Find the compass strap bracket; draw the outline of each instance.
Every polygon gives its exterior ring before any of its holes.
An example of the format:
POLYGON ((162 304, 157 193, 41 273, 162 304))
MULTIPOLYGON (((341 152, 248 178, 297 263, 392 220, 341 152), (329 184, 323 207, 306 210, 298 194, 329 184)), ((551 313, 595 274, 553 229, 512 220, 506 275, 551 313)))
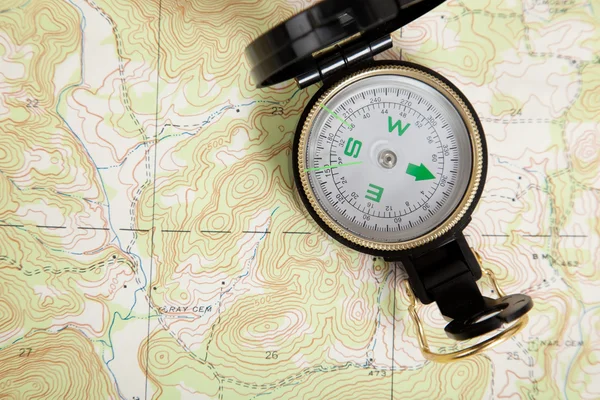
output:
POLYGON ((344 46, 339 44, 335 44, 329 48, 313 55, 317 63, 317 68, 304 73, 296 78, 296 82, 300 88, 303 88, 336 75, 340 72, 348 69, 360 63, 368 60, 372 60, 373 56, 392 47, 393 43, 389 34, 369 43, 360 41, 349 46, 344 46))
POLYGON ((458 234, 454 239, 435 249, 401 258, 409 276, 409 280, 417 298, 426 305, 435 301, 444 315, 450 318, 458 318, 476 311, 480 311, 484 306, 484 299, 476 283, 482 277, 482 272, 478 262, 462 234, 458 234))
MULTIPOLYGON (((409 305, 408 307, 409 315, 415 325, 419 346, 424 357, 428 360, 441 363, 447 363, 479 354, 488 349, 505 341, 519 332, 528 324, 528 316, 524 312, 520 313, 520 317, 516 318, 516 322, 511 326, 504 330, 478 343, 459 350, 452 351, 448 353, 433 352, 429 346, 423 323, 421 321, 416 308, 416 300, 410 285, 406 284, 406 293, 409 299, 409 305)), ((498 287, 491 271, 486 270, 486 273, 490 278, 495 287, 498 287)), ((499 289, 499 294, 503 294, 499 289)))
POLYGON ((483 276, 478 257, 469 247, 463 235, 459 233, 451 240, 436 249, 404 257, 401 260, 406 268, 414 294, 424 305, 435 301, 443 315, 452 320, 445 328, 447 335, 455 340, 464 340, 483 335, 500 328, 503 324, 512 322, 526 314, 534 306, 531 297, 520 294, 506 295, 499 288, 491 271, 487 271, 500 298, 494 299, 483 296, 476 283, 483 276))

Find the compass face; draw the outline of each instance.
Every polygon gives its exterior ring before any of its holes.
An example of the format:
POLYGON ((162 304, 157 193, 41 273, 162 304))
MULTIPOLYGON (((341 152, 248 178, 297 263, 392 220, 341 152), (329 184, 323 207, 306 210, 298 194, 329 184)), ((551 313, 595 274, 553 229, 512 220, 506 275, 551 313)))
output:
POLYGON ((305 124, 300 144, 299 166, 305 192, 314 208, 330 227, 350 240, 360 244, 384 244, 403 243, 416 240, 439 228, 459 209, 472 182, 474 168, 473 121, 468 122, 455 99, 417 74, 403 75, 400 68, 391 73, 382 68, 355 77, 333 89, 319 100, 305 124))

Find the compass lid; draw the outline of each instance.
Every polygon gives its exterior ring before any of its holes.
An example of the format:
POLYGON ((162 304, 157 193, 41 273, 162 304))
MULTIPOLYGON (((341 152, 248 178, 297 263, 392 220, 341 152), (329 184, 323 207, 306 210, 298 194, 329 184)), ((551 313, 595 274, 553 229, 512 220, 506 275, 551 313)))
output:
MULTIPOLYGON (((265 87, 297 77, 319 67, 318 58, 322 55, 328 53, 331 48, 340 48, 350 43, 361 42, 367 45, 391 33, 428 12, 446 0, 324 0, 281 23, 252 42, 246 49, 246 56, 250 62, 252 75, 259 87, 265 87)), ((375 53, 385 50, 385 47, 379 46, 375 49, 370 49, 375 53)))

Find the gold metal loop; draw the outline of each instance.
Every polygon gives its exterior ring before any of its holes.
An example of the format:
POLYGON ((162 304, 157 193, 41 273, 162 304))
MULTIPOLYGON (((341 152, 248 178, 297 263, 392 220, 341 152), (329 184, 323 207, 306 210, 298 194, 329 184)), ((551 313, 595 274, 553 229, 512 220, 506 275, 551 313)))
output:
MULTIPOLYGON (((441 363, 447 363, 482 353, 488 349, 505 341, 516 334, 524 328, 528 322, 528 316, 524 315, 508 328, 497 334, 481 342, 469 347, 449 353, 438 353, 434 352, 430 349, 424 329, 421 321, 416 310, 416 298, 407 280, 405 282, 406 290, 410 303, 408 309, 411 318, 416 327, 418 343, 424 357, 428 360, 441 363)), ((493 272, 487 269, 482 270, 490 279, 499 297, 505 296, 504 292, 498 285, 493 272)), ((481 257, 475 252, 476 256, 481 263, 481 257)))

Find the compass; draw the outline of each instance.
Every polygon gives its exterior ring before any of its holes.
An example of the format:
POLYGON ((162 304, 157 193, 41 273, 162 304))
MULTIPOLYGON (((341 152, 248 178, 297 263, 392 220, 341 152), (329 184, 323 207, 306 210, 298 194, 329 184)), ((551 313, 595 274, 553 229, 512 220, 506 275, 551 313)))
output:
POLYGON ((413 63, 398 61, 374 61, 372 56, 392 46, 390 33, 442 3, 438 0, 387 0, 353 1, 325 0, 284 22, 255 40, 246 50, 258 86, 267 86, 293 78, 301 88, 321 81, 322 86, 310 101, 300 119, 294 141, 293 170, 299 196, 306 209, 323 230, 336 240, 357 251, 382 257, 388 261, 400 261, 408 274, 408 296, 425 304, 436 302, 442 314, 450 321, 445 330, 450 339, 463 340, 489 334, 508 324, 515 324, 477 345, 449 355, 430 352, 418 315, 412 312, 423 353, 434 361, 448 361, 477 353, 513 334, 523 327, 533 303, 527 295, 515 294, 493 299, 483 296, 476 283, 483 275, 476 251, 471 250, 462 234, 481 195, 487 168, 487 155, 483 128, 468 99, 447 79, 432 70, 413 63))
MULTIPOLYGON (((409 249, 431 241, 455 225, 473 203, 484 169, 483 144, 475 118, 459 94, 438 76, 414 64, 385 62, 360 71, 337 83, 315 99, 302 126, 296 147, 298 177, 310 208, 317 213, 317 219, 335 234, 364 249, 389 251, 409 249)), ((380 251, 378 255, 390 256, 380 251)))

